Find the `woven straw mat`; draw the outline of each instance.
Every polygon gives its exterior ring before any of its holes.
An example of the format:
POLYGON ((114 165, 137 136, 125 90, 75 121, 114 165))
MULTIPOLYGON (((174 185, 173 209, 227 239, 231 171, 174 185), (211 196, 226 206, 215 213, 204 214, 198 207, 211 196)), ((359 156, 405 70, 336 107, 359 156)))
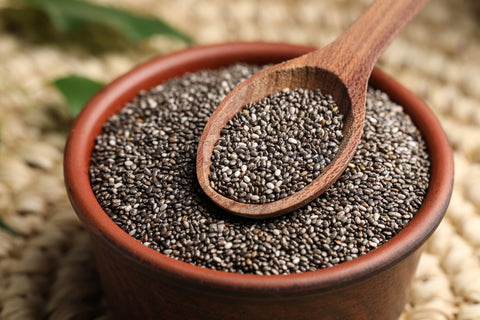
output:
MULTIPOLYGON (((52 79, 74 73, 107 82, 148 58, 186 47, 181 42, 163 37, 155 37, 136 45, 128 44, 120 38, 107 37, 88 29, 68 37, 54 32, 42 17, 15 7, 15 1, 0 0, 0 217, 17 235, 0 228, 0 319, 110 319, 96 273, 87 235, 69 204, 63 183, 62 162, 64 144, 72 119, 63 99, 51 85, 52 79)), ((445 219, 427 244, 419 265, 402 320, 444 320, 448 319, 469 320, 480 319, 480 33, 480 0, 437 0, 431 2, 406 28, 381 57, 379 66, 426 101, 441 121, 455 152, 456 178, 452 200, 445 219)), ((372 1, 272 0, 259 1, 197 0, 103 0, 98 2, 156 15, 190 35, 199 44, 241 40, 281 41, 319 46, 323 46, 338 36, 372 1)))

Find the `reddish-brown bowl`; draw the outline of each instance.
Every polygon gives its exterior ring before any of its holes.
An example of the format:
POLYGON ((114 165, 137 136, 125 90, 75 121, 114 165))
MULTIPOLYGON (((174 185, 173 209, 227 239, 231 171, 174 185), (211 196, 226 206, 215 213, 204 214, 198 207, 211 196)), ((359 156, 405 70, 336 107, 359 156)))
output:
POLYGON ((193 48, 156 58, 140 65, 108 85, 90 101, 75 121, 66 146, 65 157, 65 182, 72 205, 91 236, 91 243, 104 291, 115 319, 296 319, 397 319, 403 309, 420 254, 422 245, 440 223, 450 199, 453 180, 453 155, 445 134, 439 123, 425 103, 394 80, 376 68, 373 72, 369 83, 385 92, 395 101, 404 107, 424 136, 431 159, 431 182, 425 201, 412 221, 396 236, 378 248, 356 259, 326 269, 298 274, 273 276, 243 275, 202 268, 172 259, 145 246, 128 235, 110 219, 97 202, 91 188, 88 173, 91 154, 95 138, 101 131, 103 123, 113 114, 117 112, 141 90, 150 88, 170 78, 201 69, 216 69, 239 62, 259 64, 276 63, 305 53, 315 48, 288 44, 258 43, 228 43, 193 48))

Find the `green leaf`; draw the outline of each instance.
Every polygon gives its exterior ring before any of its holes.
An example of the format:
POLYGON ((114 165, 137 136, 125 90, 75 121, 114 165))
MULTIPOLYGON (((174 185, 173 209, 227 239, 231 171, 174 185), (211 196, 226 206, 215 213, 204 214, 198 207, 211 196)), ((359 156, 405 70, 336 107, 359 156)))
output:
POLYGON ((119 9, 97 5, 83 0, 21 0, 26 4, 44 11, 50 18, 55 26, 62 31, 69 31, 80 27, 86 24, 99 24, 107 26, 126 36, 133 41, 139 41, 157 34, 162 34, 179 39, 189 44, 193 43, 190 38, 157 18, 153 17, 136 14, 119 9))
POLYGON ((87 78, 75 75, 69 75, 69 76, 58 78, 53 82, 54 86, 59 90, 64 97, 74 117, 78 115, 78 114, 91 97, 99 91, 105 84, 87 78))
POLYGON ((12 235, 15 236, 17 235, 17 232, 16 232, 6 224, 5 223, 1 217, 0 218, 0 228, 3 229, 12 235))

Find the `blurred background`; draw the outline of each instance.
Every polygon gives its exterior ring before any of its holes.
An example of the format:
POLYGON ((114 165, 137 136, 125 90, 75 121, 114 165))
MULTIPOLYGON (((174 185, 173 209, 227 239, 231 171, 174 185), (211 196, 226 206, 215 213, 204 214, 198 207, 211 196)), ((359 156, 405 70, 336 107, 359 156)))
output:
MULTIPOLYGON (((75 115, 91 91, 112 80, 142 61, 193 45, 242 40, 280 41, 321 47, 333 40, 370 4, 371 0, 258 0, 90 0, 86 6, 82 1, 42 0, 0 0, 0 319, 110 319, 95 269, 86 234, 70 206, 63 183, 62 162, 64 144, 75 115), (118 21, 125 22, 119 29, 118 21)), ((427 244, 411 289, 410 299, 400 319, 480 320, 480 0, 434 0, 412 21, 381 57, 378 66, 425 100, 441 121, 455 151, 456 177, 454 192, 446 218, 427 244)))

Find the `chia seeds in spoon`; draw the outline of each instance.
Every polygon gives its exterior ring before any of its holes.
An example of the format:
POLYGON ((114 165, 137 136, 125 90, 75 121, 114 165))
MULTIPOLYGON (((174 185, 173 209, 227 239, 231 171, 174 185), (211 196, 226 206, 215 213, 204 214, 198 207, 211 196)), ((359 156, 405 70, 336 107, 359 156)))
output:
POLYGON ((370 88, 367 94, 366 116, 363 136, 351 162, 339 179, 319 197, 307 205, 287 215, 266 220, 251 220, 232 215, 216 207, 203 193, 196 180, 195 162, 197 144, 209 116, 227 93, 241 81, 258 71, 258 67, 237 65, 218 71, 204 71, 185 75, 141 93, 104 124, 102 132, 97 138, 91 158, 90 172, 92 189, 99 203, 115 223, 131 236, 145 245, 170 257, 202 267, 231 272, 267 275, 313 271, 351 260, 372 250, 383 244, 405 227, 421 206, 428 187, 430 165, 424 141, 409 117, 383 93, 370 88))
POLYGON ((343 119, 335 103, 330 95, 323 95, 319 90, 295 89, 282 91, 268 96, 260 101, 246 105, 243 110, 235 115, 222 130, 220 137, 213 149, 211 171, 209 177, 211 186, 219 193, 238 202, 247 203, 267 203, 287 197, 299 191, 312 182, 325 168, 337 153, 342 137, 343 119))

